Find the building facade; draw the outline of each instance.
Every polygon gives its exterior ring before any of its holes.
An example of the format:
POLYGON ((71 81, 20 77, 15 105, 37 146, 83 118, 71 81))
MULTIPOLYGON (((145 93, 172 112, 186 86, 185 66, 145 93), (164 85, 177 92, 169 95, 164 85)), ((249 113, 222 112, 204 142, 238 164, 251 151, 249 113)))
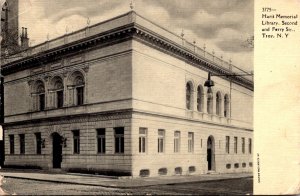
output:
POLYGON ((5 79, 5 165, 38 167, 46 169, 59 168, 68 171, 80 171, 134 176, 185 175, 192 174, 246 172, 252 171, 252 159, 253 129, 252 125, 253 103, 253 80, 239 76, 230 77, 212 76, 216 86, 209 90, 204 85, 209 71, 216 75, 237 73, 241 70, 150 21, 132 11, 125 14, 41 44, 23 51, 20 58, 5 64, 2 69, 5 79))

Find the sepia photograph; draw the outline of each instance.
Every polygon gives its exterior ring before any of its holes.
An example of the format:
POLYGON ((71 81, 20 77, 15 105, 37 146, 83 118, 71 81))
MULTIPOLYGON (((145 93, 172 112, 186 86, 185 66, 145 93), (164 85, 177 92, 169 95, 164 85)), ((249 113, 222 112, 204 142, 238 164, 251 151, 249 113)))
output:
MULTIPOLYGON (((265 171, 256 171, 264 154, 254 152, 254 82, 257 71, 254 67, 254 17, 254 0, 113 0, 1 0, 0 101, 0 165, 0 194, 37 195, 252 195, 254 179, 265 171)), ((270 19, 266 18, 262 24, 274 25, 270 19)))

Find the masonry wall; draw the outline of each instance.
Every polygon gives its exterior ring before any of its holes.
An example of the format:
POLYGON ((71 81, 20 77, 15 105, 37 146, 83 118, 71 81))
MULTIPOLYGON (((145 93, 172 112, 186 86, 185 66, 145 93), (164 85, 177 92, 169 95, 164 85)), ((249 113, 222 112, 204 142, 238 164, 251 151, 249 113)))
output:
POLYGON ((193 66, 186 61, 178 59, 174 56, 152 48, 146 45, 134 40, 133 45, 133 88, 134 108, 146 111, 164 114, 165 115, 174 115, 182 117, 221 123, 222 124, 230 124, 238 126, 251 128, 253 120, 252 116, 253 112, 253 92, 233 83, 230 91, 230 82, 219 77, 215 76, 211 79, 216 83, 212 90, 214 94, 213 105, 213 114, 209 115, 207 113, 206 96, 207 87, 204 88, 204 82, 207 80, 208 74, 207 72, 193 66), (231 95, 231 117, 224 118, 223 114, 220 116, 216 115, 216 94, 218 91, 221 93, 223 106, 225 94, 231 95), (197 112, 197 90, 198 84, 202 86, 204 90, 204 108, 203 112, 197 112), (186 110, 186 83, 191 82, 193 91, 192 100, 192 106, 191 110, 186 110))
POLYGON ((128 41, 103 48, 98 48, 78 54, 74 56, 69 56, 61 59, 61 60, 28 70, 22 71, 5 76, 5 121, 9 122, 68 115, 86 113, 90 113, 102 111, 117 110, 131 108, 132 83, 131 76, 132 71, 131 62, 131 50, 130 52, 131 43, 128 41), (69 78, 71 74, 76 71, 80 71, 84 75, 85 81, 85 100, 83 106, 74 108, 70 101, 69 78), (60 109, 53 108, 50 104, 51 94, 51 79, 57 76, 62 77, 64 85, 64 107, 60 109), (37 80, 43 81, 45 85, 46 103, 46 107, 45 111, 36 111, 32 109, 34 95, 32 87, 37 80))
POLYGON ((176 175, 175 168, 180 166, 182 169, 182 175, 191 175, 204 174, 208 173, 207 152, 207 139, 211 136, 214 140, 215 167, 212 171, 218 173, 252 172, 252 153, 249 153, 248 139, 253 140, 253 136, 252 131, 231 127, 220 126, 216 124, 212 124, 168 118, 162 118, 149 115, 138 114, 133 116, 132 125, 132 154, 133 176, 137 177, 141 175, 141 170, 150 170, 150 176, 156 176, 160 175, 158 171, 162 168, 167 168, 167 175, 176 175), (147 128, 147 132, 146 153, 139 153, 139 128, 147 128), (158 129, 165 129, 165 151, 162 153, 158 153, 158 129), (180 152, 174 152, 174 131, 180 131, 180 152), (188 152, 188 132, 194 133, 194 152, 188 152), (226 136, 230 136, 230 148, 229 155, 226 151, 226 136), (237 153, 234 153, 234 137, 238 137, 237 153), (242 137, 246 139, 245 149, 245 153, 242 152, 242 147, 241 143, 242 137), (189 167, 195 167, 195 171, 189 171, 189 167), (235 163, 239 164, 238 168, 233 167, 235 163), (230 164, 230 168, 226 168, 227 164, 230 164), (245 167, 242 166, 244 162, 245 167))
POLYGON ((14 165, 32 167, 41 167, 45 169, 51 169, 53 166, 53 154, 52 134, 55 132, 66 138, 66 145, 62 149, 62 162, 61 166, 63 170, 90 171, 94 171, 99 173, 104 172, 118 172, 130 174, 131 170, 131 119, 117 119, 115 120, 98 120, 94 121, 80 120, 76 120, 71 123, 64 123, 58 122, 51 125, 42 124, 8 129, 5 132, 5 150, 6 156, 5 165, 9 166, 14 165), (124 127, 124 153, 122 154, 115 153, 114 144, 114 127, 124 127), (97 151, 97 128, 106 128, 106 154, 99 154, 97 151), (72 130, 80 130, 80 154, 74 154, 73 147, 73 135, 72 130), (42 148, 41 154, 36 154, 36 142, 35 133, 40 132, 42 139, 45 139, 45 148, 42 148), (25 134, 25 154, 20 154, 20 141, 19 134, 25 134), (15 153, 10 155, 10 150, 9 135, 13 134, 15 139, 14 144, 15 153))

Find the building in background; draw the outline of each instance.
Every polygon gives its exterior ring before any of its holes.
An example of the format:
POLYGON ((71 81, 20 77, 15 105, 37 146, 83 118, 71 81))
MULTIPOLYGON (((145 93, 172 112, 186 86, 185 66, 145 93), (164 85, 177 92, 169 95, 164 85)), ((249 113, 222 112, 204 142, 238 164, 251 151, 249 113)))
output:
POLYGON ((246 73, 240 69, 191 43, 183 38, 159 26, 133 11, 114 18, 46 42, 21 52, 18 58, 6 62, 1 71, 5 77, 5 166, 39 167, 46 169, 60 168, 67 171, 80 171, 134 176, 183 175, 195 174, 245 172, 252 171, 253 116, 253 78, 238 76, 212 76, 215 86, 210 89, 204 86, 209 72, 216 75, 232 75, 232 73, 246 73))
POLYGON ((1 32, 2 40, 1 44, 2 52, 2 56, 8 55, 9 54, 13 54, 20 51, 19 40, 19 31, 18 27, 19 23, 18 17, 19 18, 18 14, 19 12, 19 1, 17 0, 7 0, 3 5, 1 13, 1 32))

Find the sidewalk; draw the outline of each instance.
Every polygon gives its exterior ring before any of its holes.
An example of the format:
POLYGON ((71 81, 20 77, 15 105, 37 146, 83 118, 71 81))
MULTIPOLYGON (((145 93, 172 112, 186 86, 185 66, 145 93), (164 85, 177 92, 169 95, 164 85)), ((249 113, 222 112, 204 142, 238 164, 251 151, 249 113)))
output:
POLYGON ((14 178, 34 180, 50 182, 63 183, 85 185, 94 186, 98 186, 114 188, 116 187, 121 188, 128 188, 149 186, 156 185, 167 184, 186 183, 197 182, 214 181, 218 181, 228 179, 243 178, 252 177, 252 173, 226 174, 209 174, 201 175, 179 176, 167 176, 159 177, 137 178, 132 179, 128 178, 120 178, 105 176, 89 175, 69 173, 63 174, 43 173, 31 172, 25 171, 27 172, 18 171, 14 172, 8 171, 0 171, 0 175, 9 178, 14 178))

